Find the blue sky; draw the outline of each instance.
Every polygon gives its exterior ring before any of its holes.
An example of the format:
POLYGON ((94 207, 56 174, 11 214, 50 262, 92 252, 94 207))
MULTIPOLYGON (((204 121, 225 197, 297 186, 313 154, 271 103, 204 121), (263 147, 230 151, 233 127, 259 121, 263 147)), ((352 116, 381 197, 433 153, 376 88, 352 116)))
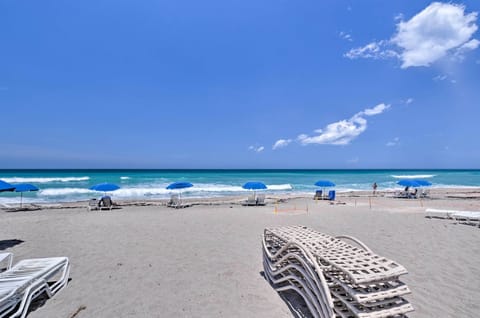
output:
POLYGON ((480 93, 479 2, 382 1, 186 1, 24 1, 0 0, 0 105, 3 134, 0 140, 0 168, 440 168, 480 168, 480 93))

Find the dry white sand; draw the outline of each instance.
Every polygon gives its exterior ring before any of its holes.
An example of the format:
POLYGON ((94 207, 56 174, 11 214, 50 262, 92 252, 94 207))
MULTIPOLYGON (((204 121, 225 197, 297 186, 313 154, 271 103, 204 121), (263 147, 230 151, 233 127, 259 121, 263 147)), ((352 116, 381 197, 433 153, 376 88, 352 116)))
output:
POLYGON ((4 251, 13 252, 16 260, 35 257, 68 256, 72 265, 69 286, 29 314, 29 318, 56 317, 88 317, 293 317, 288 307, 262 276, 261 235, 265 227, 281 225, 304 225, 332 235, 346 234, 357 237, 369 246, 374 252, 392 259, 405 266, 410 273, 402 277, 413 292, 407 298, 416 309, 409 317, 478 317, 480 313, 480 228, 456 223, 451 220, 426 219, 425 208, 480 211, 480 200, 471 195, 455 192, 455 197, 464 196, 470 199, 449 198, 448 191, 442 191, 429 200, 408 200, 379 197, 353 196, 339 198, 345 205, 330 205, 327 201, 315 202, 310 199, 289 200, 278 205, 279 213, 274 213, 275 204, 270 203, 264 207, 244 207, 237 204, 201 205, 176 210, 162 206, 123 206, 120 210, 88 212, 85 208, 46 209, 32 212, 0 213, 0 245, 4 251), (20 240, 24 242, 7 248, 9 240, 20 240))

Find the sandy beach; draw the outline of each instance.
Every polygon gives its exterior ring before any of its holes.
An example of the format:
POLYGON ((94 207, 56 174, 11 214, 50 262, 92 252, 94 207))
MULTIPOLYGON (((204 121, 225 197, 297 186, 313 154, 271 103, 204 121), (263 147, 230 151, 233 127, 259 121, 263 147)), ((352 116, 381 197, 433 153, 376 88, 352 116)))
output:
POLYGON ((469 211, 480 211, 480 194, 478 189, 432 189, 431 198, 420 200, 390 198, 390 193, 380 193, 376 198, 365 192, 339 194, 337 204, 326 201, 315 201, 311 198, 267 197, 268 205, 261 207, 247 207, 240 204, 241 198, 229 198, 201 201, 189 200, 195 205, 182 209, 167 208, 164 202, 118 202, 121 208, 110 211, 88 211, 84 202, 25 212, 0 212, 1 234, 0 238, 1 250, 14 253, 14 262, 26 258, 57 256, 69 256, 71 263, 71 280, 65 289, 30 312, 29 318, 55 317, 293 317, 285 303, 262 276, 261 235, 265 227, 283 225, 304 225, 332 235, 351 235, 366 243, 373 251, 396 261, 406 267, 409 273, 401 278, 413 291, 407 298, 416 310, 408 317, 478 317, 480 292, 480 228, 448 220, 426 218, 426 209, 445 209, 469 211))

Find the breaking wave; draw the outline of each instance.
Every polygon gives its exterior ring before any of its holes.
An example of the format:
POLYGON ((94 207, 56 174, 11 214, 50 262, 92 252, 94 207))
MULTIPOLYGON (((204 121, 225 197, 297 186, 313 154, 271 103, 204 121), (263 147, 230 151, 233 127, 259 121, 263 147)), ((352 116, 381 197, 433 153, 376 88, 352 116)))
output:
POLYGON ((392 175, 393 178, 400 179, 417 179, 432 178, 436 176, 437 175, 430 175, 426 174, 422 175, 420 174, 418 175, 392 175))
POLYGON ((91 178, 87 176, 83 177, 31 177, 18 177, 2 178, 3 181, 11 183, 39 183, 60 182, 66 182, 83 181, 87 181, 91 178))

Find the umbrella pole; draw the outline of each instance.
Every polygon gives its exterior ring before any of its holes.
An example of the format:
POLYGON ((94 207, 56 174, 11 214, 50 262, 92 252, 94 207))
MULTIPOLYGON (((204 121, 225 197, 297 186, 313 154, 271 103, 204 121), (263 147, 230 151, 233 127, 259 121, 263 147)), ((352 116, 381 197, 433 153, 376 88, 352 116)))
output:
POLYGON ((22 208, 23 198, 23 192, 19 192, 21 193, 21 201, 20 208, 22 208))

